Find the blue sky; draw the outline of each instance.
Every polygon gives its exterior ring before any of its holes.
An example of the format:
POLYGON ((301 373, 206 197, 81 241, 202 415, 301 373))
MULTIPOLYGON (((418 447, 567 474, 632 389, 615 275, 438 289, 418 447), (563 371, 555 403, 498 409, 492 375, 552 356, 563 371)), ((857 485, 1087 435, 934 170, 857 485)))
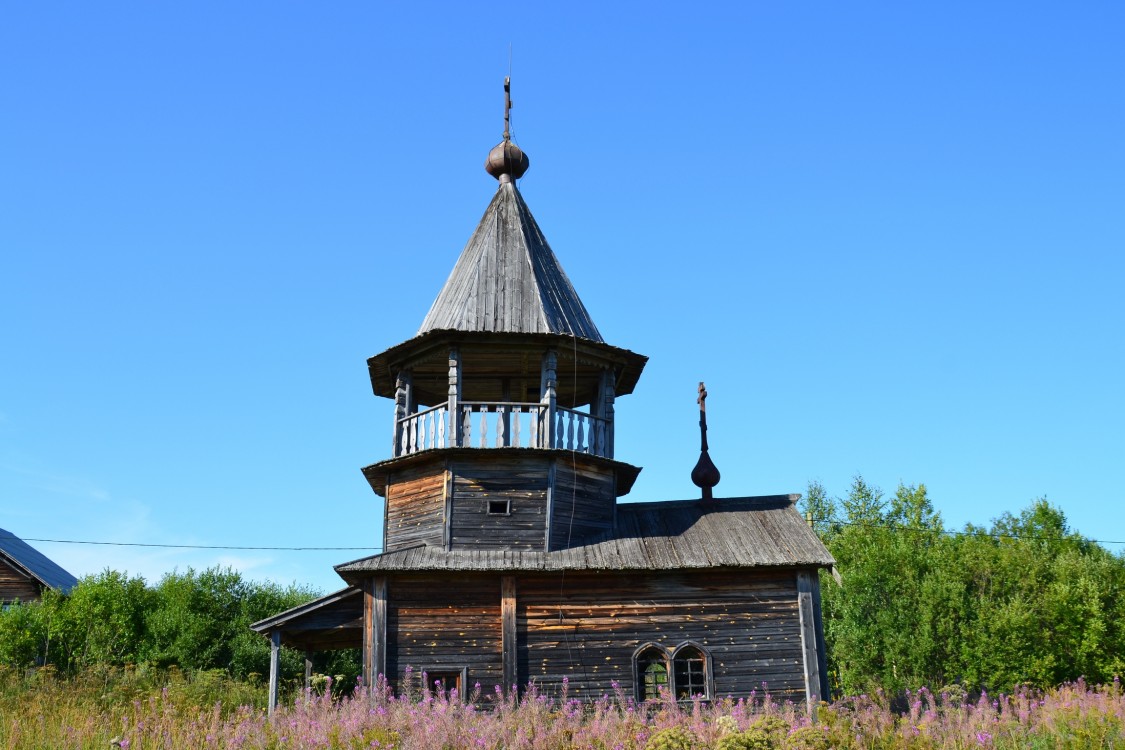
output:
MULTIPOLYGON (((502 81, 512 58, 514 138, 532 158, 520 189, 607 341, 651 357, 636 394, 618 400, 617 456, 644 469, 629 500, 695 497, 689 474, 698 454, 695 385, 708 382, 711 453, 723 476, 717 496, 803 492, 811 479, 842 496, 857 473, 886 490, 924 482, 949 528, 987 521, 1045 495, 1087 537, 1125 541, 1125 301, 1125 98, 1125 5, 1113 3, 598 3, 519 8, 473 3, 6 4, 0 17, 0 526, 23 537, 182 545, 377 547, 383 510, 358 469, 390 455, 391 404, 371 396, 364 359, 412 336, 496 188, 481 164, 502 133, 502 81)), ((198 550, 34 543, 77 575, 112 567, 155 580, 171 569, 229 563, 250 577, 338 588, 331 566, 364 553, 198 550)))

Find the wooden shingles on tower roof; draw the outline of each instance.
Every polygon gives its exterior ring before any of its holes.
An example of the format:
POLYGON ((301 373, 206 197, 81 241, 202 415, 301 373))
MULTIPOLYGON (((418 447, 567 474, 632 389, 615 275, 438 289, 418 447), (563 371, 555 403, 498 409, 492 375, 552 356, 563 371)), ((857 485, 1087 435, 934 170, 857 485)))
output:
POLYGON ((418 546, 377 555, 336 566, 336 571, 350 583, 374 572, 442 570, 448 571, 679 570, 710 568, 754 568, 831 567, 836 561, 794 507, 797 495, 726 498, 707 508, 697 500, 618 504, 616 530, 581 546, 549 552, 526 550, 447 550, 434 546, 418 546))
POLYGON ((554 254, 518 190, 512 182, 501 182, 494 197, 419 329, 418 335, 437 330, 562 334, 601 343, 603 338, 554 254))

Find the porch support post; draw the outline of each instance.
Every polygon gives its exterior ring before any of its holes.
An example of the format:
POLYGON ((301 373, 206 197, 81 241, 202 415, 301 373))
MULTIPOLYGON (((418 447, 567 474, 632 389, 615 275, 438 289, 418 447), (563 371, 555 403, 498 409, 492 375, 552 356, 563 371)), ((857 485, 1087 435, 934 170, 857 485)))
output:
POLYGON ((275 630, 270 633, 271 643, 270 670, 269 681, 268 706, 268 712, 271 716, 277 708, 278 698, 281 636, 280 630, 275 630))
POLYGON ((800 571, 797 575, 798 604, 803 662, 806 693, 806 707, 811 717, 815 719, 818 702, 827 698, 825 687, 827 681, 825 672, 823 656, 823 636, 819 631, 816 613, 819 596, 819 582, 814 579, 816 572, 800 571))
POLYGON ((311 687, 311 680, 313 668, 313 650, 306 650, 305 654, 304 685, 305 690, 308 691, 311 687))
POLYGON ((365 579, 362 585, 364 602, 364 610, 363 651, 362 658, 364 684, 369 691, 375 684, 379 675, 385 675, 386 663, 386 597, 387 585, 385 576, 365 579))
POLYGON ((557 351, 550 348, 543 356, 541 376, 541 403, 545 407, 544 424, 539 433, 542 448, 555 448, 556 438, 557 376, 557 351))
POLYGON ((461 359, 458 347, 451 347, 449 352, 448 365, 448 439, 450 447, 462 447, 462 436, 460 406, 462 389, 461 382, 461 359))
POLYGON ((516 606, 517 589, 515 576, 507 575, 501 577, 501 608, 502 642, 503 680, 505 691, 517 691, 519 687, 516 606))

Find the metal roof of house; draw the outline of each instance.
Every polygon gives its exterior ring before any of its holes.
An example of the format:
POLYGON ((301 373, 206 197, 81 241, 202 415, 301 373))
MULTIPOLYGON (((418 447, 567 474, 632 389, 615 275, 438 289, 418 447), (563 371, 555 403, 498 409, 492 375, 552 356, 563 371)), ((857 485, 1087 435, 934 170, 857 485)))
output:
POLYGON ((418 336, 434 330, 489 331, 512 333, 550 333, 571 335, 600 343, 604 340, 562 268, 514 183, 502 180, 494 197, 419 329, 418 336))
POLYGON ((67 594, 78 580, 71 574, 37 550, 10 532, 0 528, 0 557, 42 584, 67 594))
POLYGON ((829 567, 836 561, 794 507, 798 494, 720 499, 710 506, 703 506, 699 500, 618 504, 615 531, 575 548, 549 552, 520 550, 445 550, 439 547, 421 546, 389 552, 338 565, 335 569, 349 583, 372 572, 448 570, 454 571, 665 570, 693 569, 719 567, 829 567))

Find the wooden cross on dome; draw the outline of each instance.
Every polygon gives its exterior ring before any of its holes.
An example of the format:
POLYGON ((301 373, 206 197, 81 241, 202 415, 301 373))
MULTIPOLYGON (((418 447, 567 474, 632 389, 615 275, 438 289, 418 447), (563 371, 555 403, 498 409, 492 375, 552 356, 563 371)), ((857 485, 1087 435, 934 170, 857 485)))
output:
POLYGON ((702 501, 706 506, 714 502, 712 490, 718 483, 720 479, 720 472, 709 457, 707 435, 706 412, 706 401, 707 393, 704 383, 699 382, 697 402, 700 408, 700 420, 701 450, 699 459, 691 474, 691 478, 694 484, 702 489, 702 501))
POLYGON ((504 89, 505 93, 505 116, 504 114, 505 126, 503 136, 503 141, 510 141, 510 111, 513 106, 510 95, 510 77, 505 77, 504 89))

